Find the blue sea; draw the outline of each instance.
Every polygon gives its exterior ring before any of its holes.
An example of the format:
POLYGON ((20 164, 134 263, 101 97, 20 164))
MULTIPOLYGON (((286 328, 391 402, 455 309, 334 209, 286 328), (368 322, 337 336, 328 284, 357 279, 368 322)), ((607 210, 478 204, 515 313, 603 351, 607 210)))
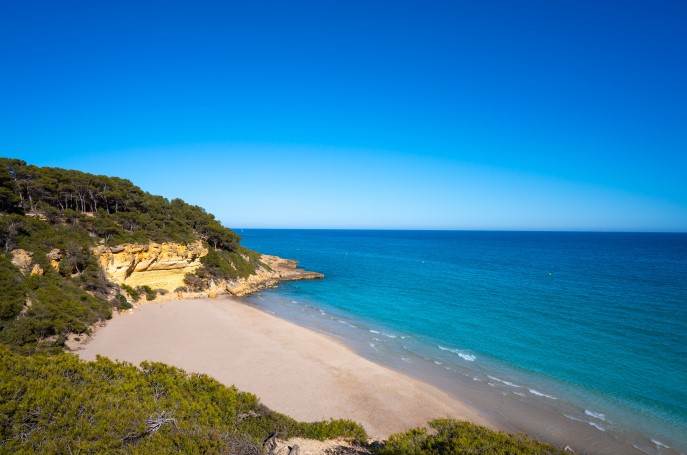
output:
POLYGON ((298 260, 303 268, 324 273, 325 280, 286 283, 248 298, 248 302, 276 315, 342 339, 363 356, 437 385, 502 423, 509 430, 523 431, 544 439, 592 453, 684 453, 687 449, 687 234, 637 233, 343 230, 238 230, 244 245, 260 252, 298 260))

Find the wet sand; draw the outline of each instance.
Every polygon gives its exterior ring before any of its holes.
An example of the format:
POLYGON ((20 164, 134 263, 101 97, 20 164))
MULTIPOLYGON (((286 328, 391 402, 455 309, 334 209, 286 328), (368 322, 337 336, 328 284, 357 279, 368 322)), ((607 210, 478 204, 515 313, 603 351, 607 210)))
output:
POLYGON ((238 301, 227 298, 176 301, 161 303, 146 303, 132 313, 118 316, 99 329, 91 340, 76 349, 82 359, 91 360, 100 355, 137 364, 144 360, 165 362, 191 372, 205 373, 227 385, 235 385, 238 389, 256 394, 266 406, 300 420, 311 421, 332 418, 349 418, 362 424, 370 436, 378 438, 424 424, 433 418, 450 416, 499 429, 495 421, 435 387, 365 359, 334 338, 283 320, 238 301))

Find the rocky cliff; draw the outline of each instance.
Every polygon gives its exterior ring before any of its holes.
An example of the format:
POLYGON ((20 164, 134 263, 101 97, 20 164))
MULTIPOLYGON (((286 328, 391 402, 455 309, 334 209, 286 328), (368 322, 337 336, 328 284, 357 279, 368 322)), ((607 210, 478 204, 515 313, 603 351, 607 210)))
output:
POLYGON ((278 283, 284 281, 292 281, 310 279, 319 279, 324 278, 324 274, 304 270, 298 267, 298 261, 285 259, 276 256, 266 255, 261 255, 261 260, 268 268, 258 268, 255 274, 250 276, 246 279, 240 279, 219 283, 218 288, 220 292, 230 294, 236 296, 244 296, 252 293, 264 288, 274 286, 278 283))
POLYGON ((151 243, 146 245, 134 244, 126 244, 113 247, 98 246, 92 250, 99 260, 101 266, 109 280, 117 284, 124 284, 134 287, 147 285, 154 289, 162 289, 171 291, 184 286, 184 276, 188 273, 192 273, 201 266, 200 259, 208 253, 207 248, 200 241, 186 245, 174 243, 151 243))
POLYGON ((228 294, 236 296, 243 296, 264 288, 276 285, 279 281, 287 281, 320 278, 325 276, 319 273, 306 271, 297 267, 297 261, 284 259, 274 256, 262 255, 260 259, 265 266, 257 268, 256 273, 246 278, 240 278, 233 280, 223 280, 209 283, 209 287, 202 294, 179 290, 185 287, 184 279, 186 274, 195 272, 202 264, 200 259, 209 252, 201 241, 186 245, 175 243, 126 244, 113 247, 97 246, 93 251, 108 279, 117 284, 125 284, 132 287, 143 286, 170 291, 170 297, 187 297, 201 295, 215 296, 219 294, 228 294))

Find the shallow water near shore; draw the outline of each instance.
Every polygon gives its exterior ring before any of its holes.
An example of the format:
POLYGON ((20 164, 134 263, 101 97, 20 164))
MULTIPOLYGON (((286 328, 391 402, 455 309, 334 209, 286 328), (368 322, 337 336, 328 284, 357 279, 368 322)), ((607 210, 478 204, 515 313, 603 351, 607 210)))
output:
POLYGON ((393 231, 239 230, 247 247, 301 261, 302 267, 326 274, 325 280, 291 283, 248 297, 246 301, 281 317, 341 338, 361 355, 428 381, 501 421, 505 429, 525 431, 540 438, 594 453, 679 453, 687 451, 687 234, 393 231))

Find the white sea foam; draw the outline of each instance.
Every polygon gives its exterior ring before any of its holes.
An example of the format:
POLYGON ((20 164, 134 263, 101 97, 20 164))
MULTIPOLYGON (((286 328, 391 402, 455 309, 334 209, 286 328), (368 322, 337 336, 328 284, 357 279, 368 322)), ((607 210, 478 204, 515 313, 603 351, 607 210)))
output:
POLYGON ((550 395, 545 394, 536 390, 537 389, 529 389, 528 387, 528 390, 531 394, 555 400, 557 400, 557 398, 550 395))
POLYGON ((337 320, 337 322, 338 322, 349 327, 353 328, 357 328, 358 327, 346 321, 342 320, 337 320))
POLYGON ((567 414, 563 414, 564 416, 565 417, 572 420, 580 422, 584 422, 587 423, 584 420, 576 418, 567 414))
POLYGON ((442 350, 451 352, 457 355, 463 359, 467 361, 473 362, 476 360, 476 356, 472 354, 467 353, 467 352, 456 349, 449 348, 439 345, 438 344, 438 348, 442 350))
POLYGON ((378 350, 375 344, 373 343, 368 343, 375 351, 379 351, 378 350))
POLYGON ((571 416, 567 414, 562 414, 567 418, 576 421, 585 423, 590 425, 594 427, 600 431, 605 432, 606 428, 603 427, 597 423, 596 422, 588 421, 571 416))
POLYGON ((486 383, 491 387, 496 387, 496 384, 488 382, 486 383))
POLYGON ((515 388, 522 388, 522 386, 515 384, 511 382, 507 381, 488 375, 489 378, 496 381, 515 388))
POLYGON ((603 421, 607 420, 606 419, 604 414, 591 411, 585 409, 584 413, 587 415, 603 421))
POLYGON ((519 392, 515 391, 517 392, 513 392, 514 394, 522 397, 526 397, 526 394, 519 392))
POLYGON ((383 332, 381 334, 386 337, 394 339, 398 337, 395 335, 383 332))
POLYGON ((298 302, 295 300, 291 300, 291 303, 297 304, 298 302))
POLYGON ((370 329, 369 331, 372 333, 377 334, 381 334, 381 332, 378 332, 380 331, 370 329))
POLYGON ((665 444, 660 441, 653 439, 651 439, 651 442, 658 446, 665 448, 670 448, 669 446, 665 444))
POLYGON ((651 453, 646 450, 634 444, 633 443, 633 447, 645 453, 649 454, 651 453))
POLYGON ((435 359, 434 363, 437 365, 442 365, 442 362, 436 361, 435 359))
POLYGON ((401 357, 401 359, 405 362, 410 364, 411 362, 411 360, 405 357, 401 357))
POLYGON ((607 431, 606 430, 605 428, 594 422, 588 422, 588 424, 594 427, 603 432, 607 431))

